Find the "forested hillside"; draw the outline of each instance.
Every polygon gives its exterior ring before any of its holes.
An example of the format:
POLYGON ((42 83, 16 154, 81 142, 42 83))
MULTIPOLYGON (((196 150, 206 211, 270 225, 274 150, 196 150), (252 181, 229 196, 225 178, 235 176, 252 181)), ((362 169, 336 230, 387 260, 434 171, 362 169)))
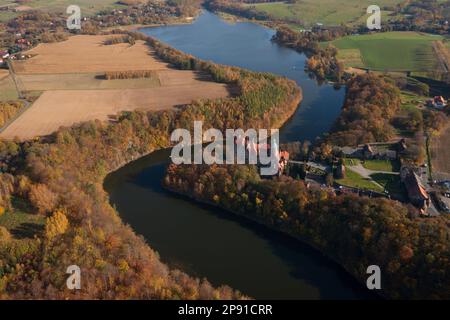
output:
POLYGON ((170 165, 164 183, 167 188, 200 201, 209 203, 291 235, 315 246, 338 262, 359 281, 365 283, 367 277, 366 268, 370 265, 378 265, 383 270, 382 293, 385 297, 408 299, 448 299, 450 295, 450 279, 449 275, 450 255, 449 234, 450 220, 446 217, 439 217, 431 221, 417 217, 416 209, 391 200, 383 199, 372 199, 352 194, 346 194, 339 196, 320 188, 309 188, 301 181, 286 177, 269 180, 260 179, 254 166, 212 166, 170 165))

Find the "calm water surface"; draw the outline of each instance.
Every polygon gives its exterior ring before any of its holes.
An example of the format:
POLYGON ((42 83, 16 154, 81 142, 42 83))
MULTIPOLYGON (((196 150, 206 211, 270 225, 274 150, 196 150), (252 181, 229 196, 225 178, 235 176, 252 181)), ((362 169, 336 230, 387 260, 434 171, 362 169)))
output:
MULTIPOLYGON (((227 284, 250 296, 261 299, 359 299, 372 297, 339 267, 311 248, 278 233, 207 206, 202 206, 168 193, 160 187, 169 152, 162 150, 134 162, 108 176, 105 182, 105 188, 110 194, 111 203, 117 208, 125 222, 131 225, 134 230, 145 237, 153 248, 159 252, 163 261, 198 277, 205 277, 215 285, 227 284)), ((229 65, 233 65, 257 71, 266 71, 286 76, 297 81, 304 91, 304 99, 299 109, 287 125, 283 127, 281 134, 283 141, 310 140, 327 131, 337 116, 343 103, 344 91, 334 89, 329 85, 319 86, 303 72, 305 57, 292 50, 280 47, 270 41, 275 31, 250 23, 228 24, 209 12, 205 12, 193 25, 167 26, 141 30, 147 34, 153 36, 174 47, 203 59, 229 65)))

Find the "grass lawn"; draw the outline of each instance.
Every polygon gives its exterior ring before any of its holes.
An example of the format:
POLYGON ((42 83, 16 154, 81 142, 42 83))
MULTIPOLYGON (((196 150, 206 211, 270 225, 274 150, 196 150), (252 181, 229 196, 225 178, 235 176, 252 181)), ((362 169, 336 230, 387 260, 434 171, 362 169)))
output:
POLYGON ((33 238, 35 234, 37 234, 43 231, 45 224, 45 217, 41 215, 32 214, 28 213, 30 209, 27 204, 22 201, 18 199, 13 199, 13 203, 14 209, 12 212, 7 210, 4 214, 0 216, 0 225, 6 228, 11 234, 15 239, 33 238))
POLYGON ((423 105, 424 102, 429 98, 424 96, 420 96, 414 93, 409 92, 405 91, 401 91, 401 106, 402 110, 407 111, 412 111, 418 108, 418 106, 423 105))
POLYGON ((359 159, 353 158, 345 158, 344 161, 344 165, 347 166, 355 166, 359 164, 360 164, 361 161, 359 159))
MULTIPOLYGON (((291 4, 283 2, 264 3, 256 4, 248 4, 248 6, 255 6, 256 9, 271 14, 276 18, 283 19, 295 19, 302 20, 306 25, 310 25, 318 23, 322 23, 326 25, 339 25, 343 23, 355 24, 364 23, 369 15, 366 12, 368 6, 374 4, 373 1, 367 0, 301 0, 291 4)), ((394 6, 403 1, 399 0, 380 0, 375 3, 382 8, 385 6, 394 6)), ((387 20, 388 11, 384 11, 384 16, 387 20)))
POLYGON ((379 184, 383 186, 388 191, 390 195, 395 196, 398 198, 406 198, 406 192, 405 188, 398 175, 386 174, 380 173, 376 173, 371 175, 371 178, 379 184))
POLYGON ((351 187, 379 192, 383 192, 385 190, 384 189, 375 184, 369 179, 367 179, 363 177, 355 172, 347 168, 346 173, 346 177, 343 179, 337 179, 336 182, 337 183, 343 186, 351 187))
POLYGON ((400 164, 396 161, 384 160, 365 160, 362 164, 364 168, 374 171, 393 172, 398 172, 400 168, 400 164))
POLYGON ((335 46, 344 52, 340 55, 347 65, 357 67, 361 65, 354 50, 359 50, 361 56, 361 60, 365 67, 373 70, 386 71, 430 71, 437 67, 436 59, 432 45, 432 41, 438 41, 443 37, 413 32, 388 32, 386 33, 378 33, 367 35, 356 35, 344 37, 331 42, 335 46))

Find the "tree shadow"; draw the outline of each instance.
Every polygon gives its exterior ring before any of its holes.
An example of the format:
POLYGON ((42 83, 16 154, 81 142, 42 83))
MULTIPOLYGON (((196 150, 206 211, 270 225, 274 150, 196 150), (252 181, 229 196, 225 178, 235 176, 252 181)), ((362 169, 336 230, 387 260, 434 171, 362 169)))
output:
POLYGON ((23 223, 17 227, 12 230, 11 229, 11 234, 17 239, 35 238, 33 237, 36 235, 41 235, 44 229, 44 226, 39 224, 33 223, 23 223))

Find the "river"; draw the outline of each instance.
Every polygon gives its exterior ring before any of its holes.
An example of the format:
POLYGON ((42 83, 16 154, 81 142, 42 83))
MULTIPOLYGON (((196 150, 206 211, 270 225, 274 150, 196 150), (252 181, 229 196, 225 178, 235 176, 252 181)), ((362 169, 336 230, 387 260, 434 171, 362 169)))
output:
MULTIPOLYGON (((116 207, 125 223, 129 224, 139 234, 144 236, 152 248, 158 251, 163 261, 192 275, 206 278, 215 285, 227 284, 256 299, 363 299, 374 297, 338 266, 315 250, 286 236, 214 208, 197 204, 169 193, 160 187, 168 157, 168 150, 161 150, 131 163, 108 176, 105 182, 105 190, 109 193, 111 204, 116 207)), ((304 72, 305 56, 271 42, 274 31, 253 23, 228 23, 211 13, 205 12, 191 25, 176 25, 142 29, 141 31, 185 52, 192 54, 202 59, 224 64, 237 66, 256 71, 267 71, 294 79, 303 89, 304 98, 299 109, 281 131, 281 142, 314 139, 328 130, 339 113, 344 99, 344 89, 337 90, 328 84, 320 86, 304 72)))

